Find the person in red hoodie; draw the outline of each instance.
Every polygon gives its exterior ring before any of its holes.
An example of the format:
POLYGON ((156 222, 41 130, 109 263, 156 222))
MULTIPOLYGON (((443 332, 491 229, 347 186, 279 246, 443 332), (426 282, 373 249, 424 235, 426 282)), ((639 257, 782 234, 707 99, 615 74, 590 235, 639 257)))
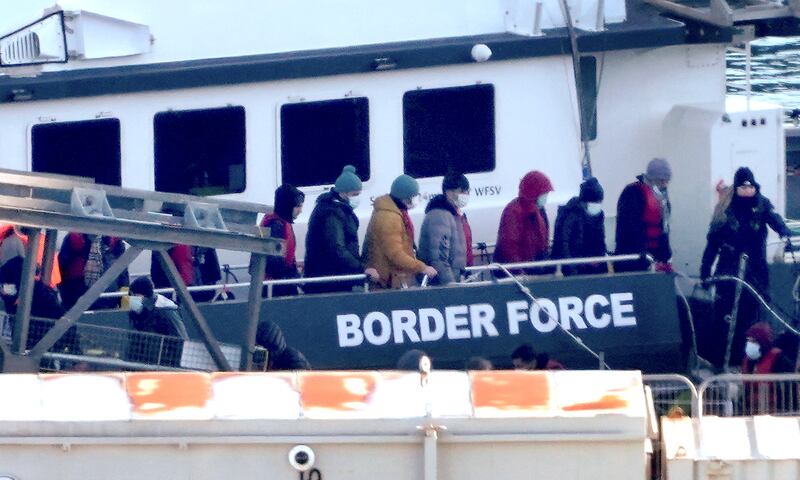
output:
POLYGON ((538 171, 530 171, 520 181, 518 197, 512 200, 504 209, 501 217, 494 257, 495 261, 501 263, 526 262, 544 259, 547 257, 549 244, 549 224, 544 207, 547 202, 547 194, 554 190, 551 183, 546 175, 538 171))
MULTIPOLYGON (((767 374, 792 372, 795 368, 791 361, 784 355, 782 350, 774 346, 774 335, 770 326, 764 322, 759 322, 750 327, 745 333, 746 341, 741 368, 742 374, 767 374)), ((760 414, 775 413, 783 407, 789 407, 788 398, 781 394, 783 385, 778 382, 744 382, 745 393, 744 398, 745 407, 748 414, 760 414)))

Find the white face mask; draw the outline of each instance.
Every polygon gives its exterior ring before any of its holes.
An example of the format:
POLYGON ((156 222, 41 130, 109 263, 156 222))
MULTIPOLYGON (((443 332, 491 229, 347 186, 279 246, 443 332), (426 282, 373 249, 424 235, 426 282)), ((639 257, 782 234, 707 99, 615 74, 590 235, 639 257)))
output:
POLYGON ((602 205, 601 203, 591 202, 587 202, 586 205, 586 209, 590 216, 595 216, 602 212, 602 205))
POLYGON ((460 193, 457 197, 456 203, 456 207, 460 209, 461 209, 467 206, 470 197, 468 193, 460 193))
POLYGON ((138 314, 143 310, 143 296, 134 295, 129 297, 129 306, 130 310, 138 314))
POLYGON ((747 341, 745 348, 745 353, 748 358, 752 360, 758 360, 761 356, 761 351, 760 346, 758 343, 751 341, 747 341))
POLYGON ((544 194, 540 195, 537 199, 537 205, 539 208, 543 208, 547 205, 548 194, 544 194))
POLYGON ((16 296, 17 294, 17 289, 16 285, 12 284, 3 284, 2 287, 2 294, 6 296, 16 296))
POLYGON ((348 197, 348 202, 352 209, 356 209, 360 204, 360 196, 355 196, 353 197, 348 197))
POLYGON ((407 201, 405 202, 409 210, 413 209, 417 207, 419 203, 419 195, 412 197, 407 201))

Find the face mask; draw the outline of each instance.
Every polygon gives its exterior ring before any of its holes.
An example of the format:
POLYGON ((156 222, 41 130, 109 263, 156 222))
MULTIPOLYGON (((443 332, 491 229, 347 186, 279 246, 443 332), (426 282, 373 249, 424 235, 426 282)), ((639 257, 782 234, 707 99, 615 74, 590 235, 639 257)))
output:
POLYGON ((6 296, 16 296, 17 294, 17 289, 16 285, 12 284, 3 284, 2 287, 2 294, 6 296))
POLYGON ((419 196, 415 196, 405 202, 409 210, 416 208, 419 203, 419 196))
POLYGON ((356 196, 354 197, 348 197, 348 202, 352 209, 356 209, 360 204, 360 196, 356 196))
POLYGON ((761 356, 760 346, 757 342, 747 341, 745 348, 745 352, 746 356, 752 360, 758 360, 761 356))
POLYGON ((543 208, 546 206, 547 202, 548 195, 546 194, 541 194, 537 199, 537 205, 539 208, 543 208))
POLYGON ((456 206, 460 209, 466 207, 469 201, 470 196, 466 193, 461 193, 463 194, 458 194, 456 202, 456 206))
POLYGON ((143 297, 136 295, 130 296, 129 301, 129 306, 130 310, 138 314, 143 310, 143 297))
POLYGON ((601 203, 591 202, 587 202, 586 205, 587 212, 592 216, 596 216, 602 212, 602 207, 601 203))

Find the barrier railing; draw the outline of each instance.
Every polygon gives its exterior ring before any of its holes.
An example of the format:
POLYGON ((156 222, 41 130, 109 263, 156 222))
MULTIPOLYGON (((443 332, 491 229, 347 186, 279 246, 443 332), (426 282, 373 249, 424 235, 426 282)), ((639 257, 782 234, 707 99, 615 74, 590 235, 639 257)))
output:
POLYGON ((677 374, 648 374, 643 376, 643 383, 650 388, 652 395, 655 412, 659 416, 677 413, 677 408, 686 415, 693 416, 697 413, 698 392, 694 384, 687 377, 677 374))
POLYGON ((646 260, 651 270, 655 262, 651 255, 628 254, 626 255, 615 255, 591 257, 557 259, 526 262, 519 262, 502 264, 494 263, 472 266, 465 269, 468 275, 465 282, 472 283, 483 276, 483 274, 494 271, 500 271, 504 268, 509 270, 530 269, 544 269, 552 268, 556 269, 548 274, 559 276, 563 276, 563 267, 568 266, 573 266, 597 264, 606 264, 609 268, 609 272, 613 273, 613 264, 620 262, 646 260))
POLYGON ((784 415, 800 415, 800 374, 723 374, 712 377, 703 382, 698 389, 698 416, 710 415, 721 416, 784 415))

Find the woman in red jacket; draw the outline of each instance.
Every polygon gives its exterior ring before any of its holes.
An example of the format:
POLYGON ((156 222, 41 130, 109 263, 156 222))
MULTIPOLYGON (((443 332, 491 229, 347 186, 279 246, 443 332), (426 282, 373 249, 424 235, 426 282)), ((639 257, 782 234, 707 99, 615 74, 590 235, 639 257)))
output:
POLYGON ((495 261, 501 263, 528 262, 547 258, 549 243, 549 225, 544 207, 547 202, 547 194, 554 190, 548 177, 538 171, 531 171, 524 176, 520 182, 518 197, 512 200, 505 208, 501 217, 494 257, 495 261))

